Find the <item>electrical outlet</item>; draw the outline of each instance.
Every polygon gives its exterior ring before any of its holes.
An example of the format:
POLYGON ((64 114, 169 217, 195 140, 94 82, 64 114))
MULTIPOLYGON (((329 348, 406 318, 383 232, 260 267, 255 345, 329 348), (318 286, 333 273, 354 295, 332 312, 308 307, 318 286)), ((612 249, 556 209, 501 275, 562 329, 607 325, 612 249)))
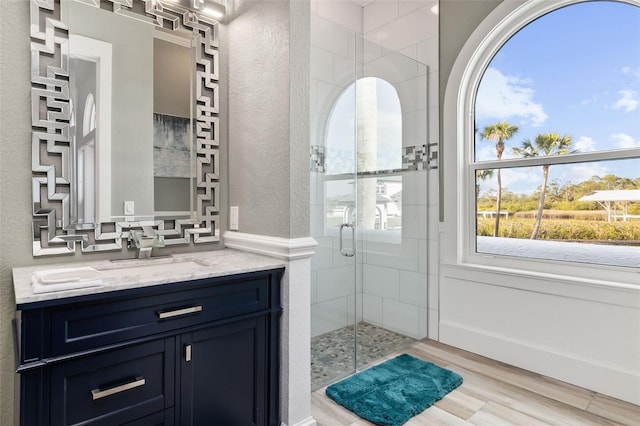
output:
POLYGON ((230 218, 229 229, 237 231, 239 228, 239 207, 237 206, 231 206, 230 209, 230 218))

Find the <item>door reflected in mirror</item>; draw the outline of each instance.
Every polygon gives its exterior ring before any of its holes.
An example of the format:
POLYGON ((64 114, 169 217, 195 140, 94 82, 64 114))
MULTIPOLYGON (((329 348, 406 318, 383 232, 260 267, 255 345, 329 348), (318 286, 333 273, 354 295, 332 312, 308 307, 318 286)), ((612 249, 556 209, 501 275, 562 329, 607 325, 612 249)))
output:
POLYGON ((166 32, 152 25, 78 2, 63 2, 62 14, 69 28, 72 164, 71 207, 71 225, 78 228, 104 222, 146 220, 160 216, 191 217, 194 211, 195 177, 193 141, 193 57, 190 31, 166 32))

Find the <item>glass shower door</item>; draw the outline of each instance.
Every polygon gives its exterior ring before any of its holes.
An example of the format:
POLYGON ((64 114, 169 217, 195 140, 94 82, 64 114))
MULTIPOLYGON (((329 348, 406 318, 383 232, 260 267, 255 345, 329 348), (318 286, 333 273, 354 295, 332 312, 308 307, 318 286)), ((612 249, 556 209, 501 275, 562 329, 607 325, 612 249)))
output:
MULTIPOLYGON (((336 46, 334 52, 324 39, 321 46, 316 46, 312 37, 312 56, 334 64, 330 72, 312 71, 311 198, 311 232, 320 245, 311 261, 312 279, 311 304, 312 388, 316 389, 345 377, 426 336, 427 304, 426 237, 426 148, 427 74, 425 66, 401 54, 389 51, 350 33, 348 46, 336 46)), ((312 61, 312 70, 321 66, 312 61)))
MULTIPOLYGON (((355 372, 355 325, 358 285, 357 264, 360 258, 355 223, 357 207, 356 189, 356 99, 355 88, 351 86, 356 80, 356 38, 351 34, 344 32, 344 44, 334 48, 343 52, 350 52, 350 57, 343 60, 339 72, 327 69, 325 73, 316 72, 312 85, 312 105, 322 106, 312 111, 312 126, 317 129, 311 136, 311 233, 318 243, 316 254, 311 261, 311 321, 312 351, 311 355, 312 387, 316 389, 355 372)), ((315 47, 316 55, 326 54, 326 49, 315 47)))

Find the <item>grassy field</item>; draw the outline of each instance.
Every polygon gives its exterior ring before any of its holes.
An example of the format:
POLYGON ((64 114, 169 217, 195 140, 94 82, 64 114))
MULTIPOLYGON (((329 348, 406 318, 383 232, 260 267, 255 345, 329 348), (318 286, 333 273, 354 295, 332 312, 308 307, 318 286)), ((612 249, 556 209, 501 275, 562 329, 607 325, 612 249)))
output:
MULTIPOLYGON (((625 222, 620 221, 608 222, 604 220, 592 218, 579 219, 575 218, 563 219, 543 217, 538 234, 537 239, 542 240, 553 240, 599 242, 603 243, 627 245, 640 245, 640 220, 632 220, 625 222)), ((528 218, 516 215, 515 217, 501 218, 499 237, 516 238, 530 238, 535 221, 532 217, 528 218)), ((493 236, 495 219, 491 218, 477 218, 477 236, 493 236)))

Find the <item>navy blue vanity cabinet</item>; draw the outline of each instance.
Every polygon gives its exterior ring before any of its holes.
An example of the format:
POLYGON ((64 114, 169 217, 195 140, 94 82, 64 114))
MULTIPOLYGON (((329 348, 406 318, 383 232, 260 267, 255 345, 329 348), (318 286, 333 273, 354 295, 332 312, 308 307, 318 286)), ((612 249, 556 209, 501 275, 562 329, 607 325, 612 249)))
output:
POLYGON ((25 426, 108 425, 230 425, 279 425, 279 322, 281 313, 280 282, 284 268, 168 284, 17 305, 17 322, 20 424, 25 426))

